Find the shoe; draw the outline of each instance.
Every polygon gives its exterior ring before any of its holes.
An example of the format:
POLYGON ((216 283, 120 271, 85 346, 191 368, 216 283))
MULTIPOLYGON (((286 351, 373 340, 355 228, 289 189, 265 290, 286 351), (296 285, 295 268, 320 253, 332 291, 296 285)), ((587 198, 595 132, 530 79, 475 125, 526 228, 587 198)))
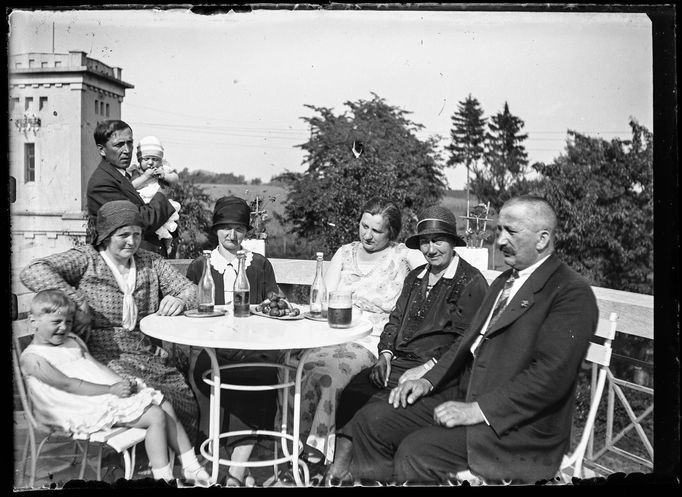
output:
POLYGON ((242 487, 244 486, 244 482, 230 473, 228 471, 228 475, 226 477, 224 485, 226 487, 242 487))
POLYGON ((189 482, 196 486, 203 487, 210 487, 210 476, 207 472, 203 467, 199 466, 197 469, 191 470, 184 469, 183 472, 184 479, 189 482))
POLYGON ((325 487, 341 487, 354 486, 355 481, 350 471, 346 471, 340 475, 331 475, 331 465, 324 477, 323 483, 325 487))

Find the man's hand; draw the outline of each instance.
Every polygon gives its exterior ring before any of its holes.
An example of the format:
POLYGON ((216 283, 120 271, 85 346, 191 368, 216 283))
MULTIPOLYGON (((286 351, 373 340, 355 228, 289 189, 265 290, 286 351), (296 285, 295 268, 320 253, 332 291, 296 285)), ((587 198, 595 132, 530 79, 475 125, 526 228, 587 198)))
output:
POLYGON ((168 295, 167 295, 161 300, 157 314, 163 316, 174 316, 179 314, 184 310, 185 303, 182 299, 168 295))
POLYGON ((408 404, 412 404, 425 395, 433 388, 429 381, 422 378, 423 379, 409 380, 404 382, 391 390, 388 401, 389 404, 393 404, 393 408, 397 408, 400 404, 404 409, 408 404))
POLYGON ((434 410, 434 420, 438 425, 449 428, 459 426, 474 425, 485 421, 483 414, 477 402, 469 403, 454 401, 447 401, 437 406, 434 410))
POLYGON ((391 360, 390 362, 391 355, 388 353, 382 353, 379 357, 376 364, 373 367, 369 376, 371 382, 378 388, 386 388, 391 369, 391 360))
POLYGON ((431 364, 431 359, 425 363, 419 366, 410 369, 404 372, 399 379, 397 383, 401 384, 409 380, 414 380, 422 378, 425 373, 431 369, 430 362, 431 364))

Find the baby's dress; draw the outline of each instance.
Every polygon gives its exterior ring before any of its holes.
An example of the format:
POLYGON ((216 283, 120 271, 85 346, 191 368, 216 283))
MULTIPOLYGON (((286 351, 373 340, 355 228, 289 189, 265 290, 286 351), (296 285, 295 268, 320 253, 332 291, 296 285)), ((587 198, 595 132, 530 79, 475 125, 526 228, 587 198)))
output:
MULTIPOLYGON (((126 424, 136 420, 153 404, 160 405, 164 395, 159 391, 146 386, 137 378, 137 393, 125 398, 110 394, 90 396, 74 394, 51 386, 32 376, 26 375, 28 390, 34 405, 34 411, 38 422, 72 432, 78 436, 83 437, 100 430, 109 429, 115 424, 126 424)), ((111 371, 104 369, 94 362, 84 356, 81 347, 72 347, 30 344, 22 354, 33 354, 43 357, 53 366, 67 376, 95 383, 110 385, 122 380, 111 371)), ((75 341, 82 344, 76 336, 71 333, 64 344, 75 341)))
MULTIPOLYGON (((175 209, 175 211, 165 223, 159 228, 155 232, 160 239, 171 239, 172 237, 171 232, 174 232, 177 228, 177 222, 179 219, 179 212, 181 205, 176 201, 169 199, 169 201, 175 209)), ((145 203, 149 203, 153 197, 159 190, 161 187, 158 178, 151 178, 143 186, 138 188, 137 191, 145 203)), ((165 164, 161 166, 165 173, 169 173, 173 171, 170 167, 165 164)), ((138 165, 138 167, 129 169, 135 174, 141 174, 142 172, 138 165)))

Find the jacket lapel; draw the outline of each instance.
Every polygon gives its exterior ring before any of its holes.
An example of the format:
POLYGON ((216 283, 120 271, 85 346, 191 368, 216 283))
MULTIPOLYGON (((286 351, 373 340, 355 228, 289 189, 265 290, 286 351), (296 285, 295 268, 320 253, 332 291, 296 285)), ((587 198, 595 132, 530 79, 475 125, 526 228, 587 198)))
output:
POLYGON ((493 282, 486 293, 486 297, 482 303, 471 324, 468 331, 468 335, 462 340, 462 347, 468 349, 479 334, 481 329, 490 313, 498 295, 502 289, 511 272, 511 269, 498 276, 493 282))
POLYGON ((135 203, 139 205, 144 202, 129 180, 117 170, 117 168, 106 161, 102 160, 99 166, 102 170, 108 174, 117 182, 120 187, 121 191, 135 203))
MULTIPOLYGON (((549 278, 556 270, 560 264, 559 259, 552 253, 529 277, 523 285, 517 292, 502 313, 496 322, 486 332, 484 336, 488 337, 507 327, 515 321, 533 306, 535 300, 534 295, 542 289, 549 278)), ((484 320, 487 318, 488 314, 484 314, 484 320)))

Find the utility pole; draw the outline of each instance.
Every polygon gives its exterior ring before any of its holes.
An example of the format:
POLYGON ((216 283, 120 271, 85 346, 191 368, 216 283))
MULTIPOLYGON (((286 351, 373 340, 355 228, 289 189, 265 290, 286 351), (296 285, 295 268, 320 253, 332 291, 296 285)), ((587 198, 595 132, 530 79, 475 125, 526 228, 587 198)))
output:
POLYGON ((55 51, 55 24, 53 20, 52 27, 52 52, 54 55, 55 51))

